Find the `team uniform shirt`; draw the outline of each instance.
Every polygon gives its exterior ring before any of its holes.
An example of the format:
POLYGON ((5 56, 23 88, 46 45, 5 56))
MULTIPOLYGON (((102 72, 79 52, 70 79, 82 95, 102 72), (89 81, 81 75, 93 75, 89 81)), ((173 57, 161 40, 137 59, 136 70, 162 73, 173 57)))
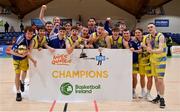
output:
POLYGON ((62 49, 66 48, 65 40, 64 39, 60 40, 58 36, 59 35, 56 35, 52 37, 51 38, 49 42, 49 46, 54 48, 57 49, 62 49))
MULTIPOLYGON (((73 46, 76 41, 75 39, 75 41, 71 38, 73 37, 69 37, 65 40, 69 42, 70 46, 73 46)), ((82 39, 79 35, 77 38, 78 43, 81 44, 83 40, 82 39)), ((80 47, 75 46, 76 49, 80 47)))
MULTIPOLYGON (((134 48, 134 50, 139 50, 141 47, 141 42, 136 40, 131 40, 130 43, 130 48, 134 48)), ((134 52, 133 53, 133 63, 138 63, 138 53, 134 52)))
POLYGON ((50 40, 50 34, 47 32, 45 32, 45 34, 47 42, 51 41, 50 40))
MULTIPOLYGON (((27 40, 24 34, 23 34, 19 36, 16 41, 12 48, 13 51, 17 50, 20 45, 23 45, 27 47, 28 49, 31 41, 32 40, 27 40)), ((22 60, 26 58, 27 57, 22 57, 24 58, 17 56, 13 55, 13 59, 16 60, 22 60)))
POLYGON ((122 45, 123 47, 122 42, 122 37, 119 36, 115 41, 111 35, 110 37, 111 49, 122 49, 122 45))
MULTIPOLYGON (((96 48, 102 47, 105 48, 107 47, 107 44, 104 37, 101 37, 97 39, 96 42, 93 43, 93 47, 96 48)), ((92 34, 93 38, 97 38, 98 37, 96 32, 95 32, 92 34)))
POLYGON ((97 27, 93 27, 95 28, 88 28, 89 30, 88 34, 94 34, 92 33, 97 32, 96 28, 97 30, 97 27))
MULTIPOLYGON (((167 59, 166 54, 166 43, 164 38, 163 51, 162 53, 151 53, 150 56, 151 70, 153 75, 158 77, 159 78, 163 78, 165 74, 166 62, 167 59)), ((165 36, 161 33, 158 33, 154 36, 156 37, 151 37, 153 36, 149 34, 148 37, 150 38, 151 42, 151 46, 153 50, 159 49, 159 39, 162 35, 163 37, 165 36)))
POLYGON ((40 43, 39 40, 40 37, 38 35, 36 36, 31 40, 34 41, 34 44, 33 48, 36 49, 41 48, 45 48, 45 46, 43 45, 47 44, 46 36, 42 37, 43 38, 40 43))

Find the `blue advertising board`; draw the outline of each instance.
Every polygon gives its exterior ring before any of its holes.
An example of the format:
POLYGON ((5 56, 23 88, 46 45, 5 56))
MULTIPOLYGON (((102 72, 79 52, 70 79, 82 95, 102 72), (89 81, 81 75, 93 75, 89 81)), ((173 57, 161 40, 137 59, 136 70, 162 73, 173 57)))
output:
POLYGON ((169 27, 169 20, 167 19, 155 19, 155 23, 156 27, 169 27))
POLYGON ((0 58, 8 58, 12 56, 10 54, 9 56, 6 52, 6 51, 9 46, 7 45, 0 45, 0 58))

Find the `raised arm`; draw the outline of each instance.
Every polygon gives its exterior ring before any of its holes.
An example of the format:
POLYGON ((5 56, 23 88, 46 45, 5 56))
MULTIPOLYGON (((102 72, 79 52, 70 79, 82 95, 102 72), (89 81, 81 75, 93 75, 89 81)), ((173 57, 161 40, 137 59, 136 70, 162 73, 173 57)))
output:
POLYGON ((39 19, 43 22, 44 25, 46 22, 46 21, 44 17, 45 11, 47 8, 47 6, 46 5, 42 5, 41 10, 39 15, 39 19))

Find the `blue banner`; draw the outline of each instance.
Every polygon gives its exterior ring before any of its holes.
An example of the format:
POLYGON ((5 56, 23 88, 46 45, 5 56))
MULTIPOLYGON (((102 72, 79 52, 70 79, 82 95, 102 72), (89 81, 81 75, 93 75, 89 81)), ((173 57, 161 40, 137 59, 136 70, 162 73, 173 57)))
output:
POLYGON ((39 19, 31 19, 31 24, 34 24, 38 27, 40 27, 44 25, 42 21, 39 19))
POLYGON ((167 19, 155 19, 155 23, 156 27, 169 27, 169 20, 167 19))

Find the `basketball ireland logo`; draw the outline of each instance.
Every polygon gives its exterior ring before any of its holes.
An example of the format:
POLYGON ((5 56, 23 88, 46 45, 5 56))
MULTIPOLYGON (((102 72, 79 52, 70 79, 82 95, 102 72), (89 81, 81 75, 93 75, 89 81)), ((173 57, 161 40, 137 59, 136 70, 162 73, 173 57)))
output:
POLYGON ((70 95, 73 91, 73 86, 68 82, 63 83, 60 87, 60 90, 63 95, 70 95))

